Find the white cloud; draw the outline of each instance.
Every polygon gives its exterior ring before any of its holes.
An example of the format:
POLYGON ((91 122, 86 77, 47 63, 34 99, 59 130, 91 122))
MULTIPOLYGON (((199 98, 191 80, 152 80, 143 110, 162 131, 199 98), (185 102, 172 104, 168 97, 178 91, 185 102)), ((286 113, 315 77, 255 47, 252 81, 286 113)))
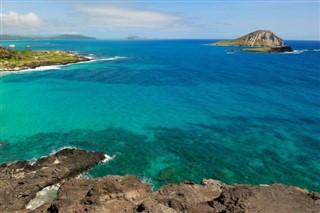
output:
POLYGON ((103 6, 104 7, 92 6, 84 6, 78 8, 79 11, 89 16, 89 20, 91 20, 94 24, 99 25, 103 25, 106 27, 121 27, 126 28, 124 27, 147 28, 159 28, 173 26, 177 24, 181 21, 183 21, 183 17, 171 14, 161 12, 141 10, 137 10, 117 7, 103 6))
POLYGON ((36 32, 38 27, 39 27, 45 24, 44 23, 35 13, 30 12, 26 14, 19 14, 13 11, 11 11, 7 13, 1 13, 0 16, 2 27, 2 31, 4 34, 9 33, 25 33, 23 34, 36 32))
POLYGON ((6 14, 4 13, 2 14, 0 14, 1 22, 2 20, 2 25, 8 26, 12 26, 18 27, 23 26, 21 27, 28 26, 39 26, 43 24, 43 23, 37 15, 31 12, 28 13, 24 15, 19 14, 15 12, 12 11, 6 14))

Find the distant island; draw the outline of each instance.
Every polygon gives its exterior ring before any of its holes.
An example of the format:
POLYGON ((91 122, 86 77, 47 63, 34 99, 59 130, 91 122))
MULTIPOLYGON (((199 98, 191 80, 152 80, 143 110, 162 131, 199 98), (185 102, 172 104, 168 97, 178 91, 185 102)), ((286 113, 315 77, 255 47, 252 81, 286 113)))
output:
POLYGON ((128 36, 127 39, 128 40, 143 40, 146 39, 139 36, 135 36, 131 35, 132 36, 128 36))
POLYGON ((74 63, 86 61, 90 60, 89 58, 83 57, 70 52, 62 51, 45 51, 23 50, 13 50, 4 47, 0 47, 0 71, 17 71, 36 68, 37 67, 55 65, 65 65, 70 63, 74 63))
POLYGON ((245 46, 249 48, 245 48, 241 50, 243 51, 248 52, 291 52, 294 50, 289 46, 285 46, 284 44, 284 40, 279 37, 272 32, 273 31, 265 30, 257 30, 241 37, 233 40, 224 40, 211 44, 214 46, 245 46))
POLYGON ((96 38, 83 35, 77 34, 61 34, 63 35, 49 36, 29 36, 11 35, 0 35, 0 40, 70 40, 75 39, 73 40, 80 39, 96 39, 96 38))

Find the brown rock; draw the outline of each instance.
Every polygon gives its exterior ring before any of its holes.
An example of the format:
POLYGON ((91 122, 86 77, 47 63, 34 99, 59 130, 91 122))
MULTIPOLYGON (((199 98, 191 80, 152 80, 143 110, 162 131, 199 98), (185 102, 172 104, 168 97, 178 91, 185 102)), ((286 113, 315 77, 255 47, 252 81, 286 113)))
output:
POLYGON ((320 208, 320 203, 316 203, 319 198, 319 193, 312 193, 315 197, 314 201, 310 196, 307 196, 311 194, 304 189, 299 188, 280 184, 275 184, 270 186, 266 185, 255 186, 245 185, 241 185, 227 186, 224 190, 220 197, 216 198, 210 204, 213 208, 215 213, 216 212, 263 212, 267 213, 282 212, 298 213, 305 212, 319 212, 320 208))
MULTIPOLYGON (((57 201, 52 202, 51 209, 56 209, 60 212, 103 212, 107 213, 122 212, 133 212, 134 207, 148 198, 152 194, 151 186, 141 182, 136 176, 107 176, 103 178, 91 179, 73 179, 63 183, 59 191, 59 195, 57 201)), ((34 212, 45 212, 45 208, 39 208, 34 212)))
POLYGON ((163 204, 171 208, 172 208, 178 212, 187 210, 191 207, 201 203, 210 201, 220 196, 222 192, 222 188, 224 184, 218 181, 212 180, 205 180, 200 184, 195 184, 191 182, 186 182, 178 185, 174 184, 170 184, 162 186, 154 195, 154 199, 163 204))
POLYGON ((262 212, 294 212, 306 212, 315 213, 320 211, 320 194, 315 192, 310 193, 303 189, 279 184, 254 186, 246 185, 227 185, 215 180, 205 180, 200 184, 195 184, 191 182, 187 182, 179 184, 168 184, 162 187, 157 192, 152 192, 150 185, 143 183, 137 178, 133 176, 107 176, 103 178, 93 179, 75 179, 67 181, 60 187, 58 199, 52 203, 50 207, 47 205, 33 212, 75 212, 114 213, 121 212, 136 213, 140 212, 145 213, 199 213, 212 212, 216 213, 245 212, 255 213, 262 212))
POLYGON ((23 209, 34 197, 38 191, 42 190, 44 187, 56 184, 65 179, 74 177, 84 172, 89 168, 103 160, 105 157, 103 153, 91 152, 80 150, 72 149, 64 149, 51 156, 39 159, 38 161, 33 164, 27 161, 21 161, 11 164, 4 164, 0 165, 0 212, 9 212, 23 209))
POLYGON ((209 212, 216 213, 243 212, 258 213, 285 212, 296 213, 305 212, 316 213, 320 212, 320 192, 312 192, 296 187, 279 184, 254 186, 246 185, 227 185, 215 180, 204 180, 200 185, 192 182, 186 182, 179 184, 168 184, 161 187, 158 191, 152 192, 151 186, 143 182, 134 176, 106 176, 102 178, 90 179, 81 179, 71 178, 100 161, 104 158, 103 154, 71 149, 61 151, 50 157, 40 159, 33 165, 23 160, 11 165, 4 164, 0 166, 0 212, 16 212, 23 213, 27 212, 58 213, 80 212, 103 213, 136 213, 140 212, 147 213, 204 213, 209 212), (36 193, 45 186, 60 182, 64 180, 59 190, 57 199, 49 202, 32 211, 24 209, 25 206, 36 193))
POLYGON ((257 30, 241 37, 233 40, 223 40, 215 43, 212 45, 219 46, 255 46, 274 47, 279 47, 284 46, 284 41, 272 32, 269 30, 257 30))
POLYGON ((141 213, 139 212, 146 213, 160 212, 163 213, 178 213, 174 209, 165 205, 154 200, 149 199, 140 204, 136 206, 135 207, 133 212, 136 213, 141 213))

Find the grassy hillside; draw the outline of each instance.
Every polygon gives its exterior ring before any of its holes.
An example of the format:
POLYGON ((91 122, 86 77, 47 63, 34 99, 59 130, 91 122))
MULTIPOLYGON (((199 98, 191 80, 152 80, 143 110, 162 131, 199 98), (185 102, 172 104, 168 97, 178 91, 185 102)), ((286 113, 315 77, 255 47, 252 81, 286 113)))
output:
POLYGON ((18 70, 48 65, 56 65, 65 64, 89 60, 87 59, 68 52, 60 51, 44 51, 22 50, 10 50, 0 46, 0 71, 18 70))

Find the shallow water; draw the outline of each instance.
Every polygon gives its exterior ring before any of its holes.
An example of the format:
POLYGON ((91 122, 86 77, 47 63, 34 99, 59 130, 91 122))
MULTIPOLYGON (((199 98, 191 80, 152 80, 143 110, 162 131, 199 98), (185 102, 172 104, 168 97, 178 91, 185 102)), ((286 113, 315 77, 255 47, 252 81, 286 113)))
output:
POLYGON ((85 175, 92 177, 102 176, 108 174, 135 174, 159 187, 163 183, 187 180, 199 181, 204 178, 214 178, 229 183, 249 183, 253 184, 278 182, 300 186, 319 191, 320 161, 320 52, 309 49, 320 49, 320 43, 308 41, 288 41, 297 51, 292 54, 227 53, 230 48, 204 45, 213 41, 205 40, 109 41, 98 40, 94 41, 20 41, 15 43, 18 48, 23 48, 30 43, 33 49, 54 49, 75 51, 94 58, 94 62, 63 66, 58 69, 50 69, 39 72, 29 72, 6 75, 2 77, 1 90, 1 141, 5 142, 0 148, 0 162, 37 158, 65 146, 70 146, 92 150, 102 151, 110 156, 114 156, 113 160, 92 169, 85 175))

